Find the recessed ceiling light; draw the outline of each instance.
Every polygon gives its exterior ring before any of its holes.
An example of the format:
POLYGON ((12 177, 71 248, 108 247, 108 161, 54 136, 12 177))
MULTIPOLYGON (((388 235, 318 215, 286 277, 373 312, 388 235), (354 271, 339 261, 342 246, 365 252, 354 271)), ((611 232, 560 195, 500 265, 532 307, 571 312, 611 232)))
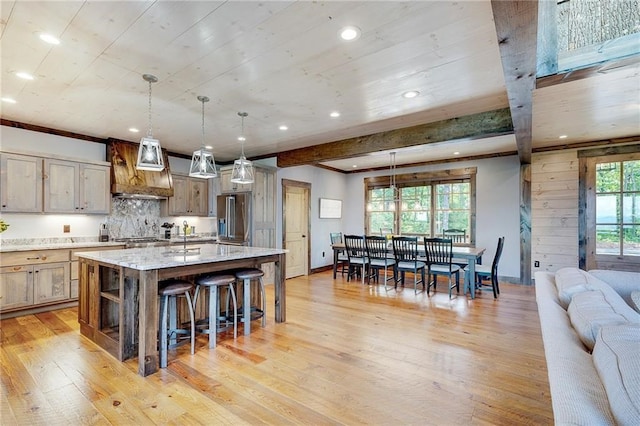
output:
POLYGON ((138 133, 139 131, 139 129, 132 127, 128 129, 130 132, 134 133, 138 133))
POLYGON ((16 104, 17 102, 13 98, 3 97, 0 99, 4 102, 12 104, 16 104))
POLYGON ((453 151, 453 155, 458 155, 461 153, 458 151, 454 152, 453 151))
POLYGON ((20 78, 22 79, 29 80, 34 80, 34 77, 31 75, 25 72, 17 72, 15 75, 20 78))
POLYGON ((340 113, 336 111, 330 113, 330 117, 335 118, 340 117, 340 113))
POLYGON ((360 29, 358 27, 354 26, 346 26, 341 29, 339 33, 341 38, 342 39, 346 41, 352 41, 356 40, 360 37, 361 33, 360 29))
POLYGON ((240 136, 236 139, 239 141, 244 141, 247 139, 243 136, 240 136))
POLYGON ((283 131, 288 130, 288 126, 285 125, 281 125, 280 124, 279 129, 283 131))
POLYGON ((213 147, 209 145, 206 145, 205 148, 209 150, 213 149, 213 147))
POLYGON ((353 166, 352 164, 352 168, 357 168, 358 166, 354 164, 353 166))
POLYGON ((565 135, 561 135, 560 134, 559 139, 565 139, 569 136, 565 135))
POLYGON ((405 98, 414 98, 418 96, 420 92, 418 91, 408 91, 402 94, 404 95, 401 95, 405 98))
POLYGON ((39 38, 43 41, 49 44, 55 45, 59 45, 60 44, 60 40, 53 36, 49 34, 48 34, 43 33, 39 35, 39 38))

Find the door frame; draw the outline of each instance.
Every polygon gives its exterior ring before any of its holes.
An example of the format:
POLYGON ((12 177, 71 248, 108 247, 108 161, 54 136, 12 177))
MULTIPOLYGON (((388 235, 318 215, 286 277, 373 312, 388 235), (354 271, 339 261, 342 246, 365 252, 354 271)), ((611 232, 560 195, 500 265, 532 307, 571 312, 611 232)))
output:
POLYGON ((287 188, 294 187, 303 188, 305 191, 305 196, 307 200, 307 207, 306 211, 307 217, 307 268, 305 275, 310 275, 311 267, 311 188, 311 183, 286 179, 281 179, 282 191, 282 234, 281 236, 283 249, 286 249, 286 198, 287 188))

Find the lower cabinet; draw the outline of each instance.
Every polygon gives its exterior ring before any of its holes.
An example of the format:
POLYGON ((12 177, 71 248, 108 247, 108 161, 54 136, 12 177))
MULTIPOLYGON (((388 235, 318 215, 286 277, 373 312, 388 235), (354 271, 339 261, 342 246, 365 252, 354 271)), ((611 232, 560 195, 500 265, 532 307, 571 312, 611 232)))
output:
POLYGON ((69 262, 60 262, 40 265, 24 265, 4 267, 0 269, 0 306, 2 310, 49 303, 69 299, 70 289, 70 267, 69 262))
POLYGON ((3 317, 16 316, 35 309, 39 311, 57 308, 59 304, 72 303, 78 299, 78 259, 74 253, 82 251, 120 249, 125 246, 118 246, 100 247, 92 246, 83 248, 42 250, 7 252, 0 253, 0 284, 0 313, 3 317))

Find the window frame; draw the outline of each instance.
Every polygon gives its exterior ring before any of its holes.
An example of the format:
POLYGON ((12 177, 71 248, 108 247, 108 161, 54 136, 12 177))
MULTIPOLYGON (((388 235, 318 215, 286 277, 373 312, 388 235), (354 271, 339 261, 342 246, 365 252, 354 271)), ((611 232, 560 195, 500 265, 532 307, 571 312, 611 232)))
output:
POLYGON ((586 270, 597 269, 636 270, 640 269, 640 256, 611 254, 596 254, 596 164, 640 160, 640 144, 622 146, 615 149, 608 148, 578 151, 580 166, 579 187, 579 267, 586 270))
MULTIPOLYGON (((469 243, 459 245, 471 246, 475 246, 476 238, 476 183, 477 167, 469 167, 465 168, 441 170, 441 171, 407 173, 395 175, 396 186, 399 188, 405 187, 422 186, 429 186, 444 183, 449 184, 468 180, 470 185, 469 192, 469 202, 470 228, 468 231, 469 239, 469 243)), ((370 189, 388 188, 391 183, 391 176, 388 175, 364 178, 364 205, 367 206, 369 202, 369 193, 370 189)), ((364 216, 364 229, 366 235, 371 235, 378 234, 379 230, 373 230, 369 229, 370 219, 369 214, 369 210, 365 207, 364 216)), ((431 218, 431 231, 433 234, 435 223, 435 198, 436 194, 432 190, 431 199, 431 205, 429 206, 431 218)), ((394 212, 394 223, 393 229, 396 234, 399 229, 399 213, 402 206, 396 205, 394 212)))

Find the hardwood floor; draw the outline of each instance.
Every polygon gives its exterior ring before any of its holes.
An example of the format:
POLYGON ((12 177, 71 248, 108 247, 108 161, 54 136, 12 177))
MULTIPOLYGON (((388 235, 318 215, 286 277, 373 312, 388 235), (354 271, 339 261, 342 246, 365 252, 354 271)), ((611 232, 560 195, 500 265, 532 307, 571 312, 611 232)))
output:
POLYGON ((189 355, 188 344, 170 353, 169 367, 145 379, 136 374, 137 360, 121 363, 78 333, 77 309, 68 309, 3 320, 0 324, 1 341, 2 425, 169 424, 357 424, 484 425, 553 424, 549 387, 533 287, 501 284, 501 298, 495 302, 490 290, 481 292, 474 301, 462 295, 449 300, 444 282, 435 295, 414 294, 412 286, 396 291, 333 278, 330 271, 287 281, 287 323, 275 324, 273 317, 273 286, 267 286, 270 310, 266 329, 255 322, 251 335, 233 340, 232 333, 220 335, 217 349, 208 350, 205 335, 198 338, 195 356, 189 355))

